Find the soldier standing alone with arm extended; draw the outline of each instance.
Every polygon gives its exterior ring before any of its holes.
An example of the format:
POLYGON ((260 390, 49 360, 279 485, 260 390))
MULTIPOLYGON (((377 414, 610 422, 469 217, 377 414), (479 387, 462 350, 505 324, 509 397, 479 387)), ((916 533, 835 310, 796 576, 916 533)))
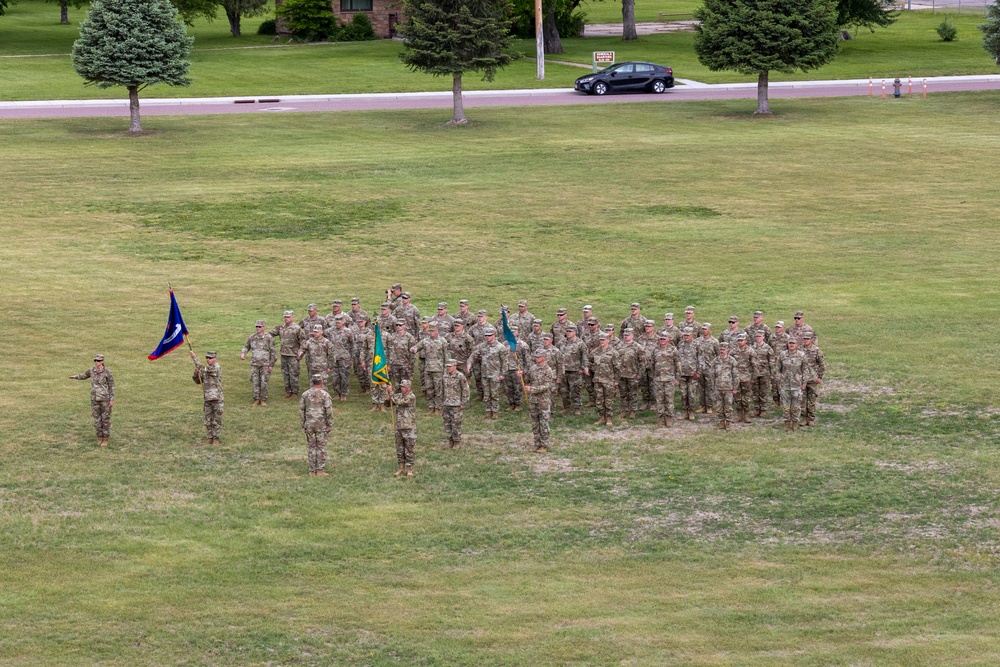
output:
POLYGON ((92 415, 99 446, 107 446, 109 441, 112 409, 114 405, 115 395, 114 380, 112 374, 104 365, 104 356, 100 354, 94 356, 94 366, 83 373, 69 376, 70 379, 81 380, 91 379, 91 399, 92 415))
MULTIPOLYGON (((550 435, 549 424, 551 417, 551 401, 556 378, 555 371, 546 364, 547 354, 540 348, 534 354, 535 363, 528 373, 528 380, 525 388, 529 396, 529 411, 531 419, 535 451, 541 453, 547 452, 550 442, 550 435)), ((523 372, 519 371, 517 375, 522 376, 523 372)))
POLYGON ((416 396, 411 389, 411 380, 405 379, 400 382, 400 392, 394 392, 392 383, 388 386, 392 402, 396 407, 395 441, 397 454, 398 468, 394 475, 398 477, 402 476, 413 477, 414 453, 416 434, 416 419, 415 414, 416 396))
POLYGON ((300 413, 302 427, 307 439, 309 471, 309 476, 329 476, 325 469, 329 433, 333 425, 333 410, 332 399, 329 393, 323 389, 324 375, 315 373, 311 378, 312 387, 301 395, 300 402, 300 413))
POLYGON ((196 370, 203 388, 204 404, 204 417, 207 436, 207 445, 220 445, 219 439, 223 422, 224 408, 224 401, 221 368, 216 359, 216 352, 212 351, 206 352, 206 362, 204 366, 199 362, 195 353, 191 351, 190 355, 195 364, 196 370))

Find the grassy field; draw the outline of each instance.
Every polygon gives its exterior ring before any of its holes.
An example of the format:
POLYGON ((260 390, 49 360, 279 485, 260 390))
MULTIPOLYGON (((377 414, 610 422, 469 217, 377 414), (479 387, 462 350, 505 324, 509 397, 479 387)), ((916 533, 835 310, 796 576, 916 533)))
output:
POLYGON ((447 130, 445 111, 146 118, 147 136, 126 139, 124 118, 0 122, 2 234, 0 290, 9 370, 0 387, 0 665, 975 665, 1000 659, 998 410, 998 307, 995 162, 984 158, 1000 141, 994 92, 884 102, 866 99, 777 101, 774 119, 753 119, 747 101, 470 110, 471 126, 447 130), (275 395, 267 409, 254 409, 240 348, 258 316, 276 323, 283 309, 358 295, 370 311, 394 280, 401 280, 425 313, 440 299, 489 309, 524 298, 549 322, 560 305, 576 316, 587 302, 605 322, 621 319, 634 299, 656 318, 692 303, 713 324, 762 307, 770 324, 803 307, 827 354, 828 379, 817 428, 786 435, 774 419, 718 436, 708 420, 656 432, 652 414, 607 432, 591 426, 593 415, 555 419, 551 454, 529 454, 530 428, 523 413, 486 425, 478 402, 469 409, 466 448, 447 452, 439 419, 420 411, 416 479, 396 481, 389 419, 368 414, 365 396, 338 405, 328 480, 309 479, 295 406, 275 395), (171 280, 198 351, 219 350, 228 401, 221 447, 204 447, 200 395, 182 351, 152 364, 145 359, 163 331, 171 280), (86 384, 65 379, 87 368, 95 351, 105 354, 119 386, 110 449, 94 446, 86 384))
MULTIPOLYGON (((198 21, 190 31, 196 39, 191 68, 192 86, 184 88, 155 86, 145 90, 145 96, 170 97, 230 96, 264 94, 316 94, 450 90, 450 80, 407 71, 399 60, 401 42, 385 40, 364 43, 303 45, 276 44, 254 33, 261 18, 244 20, 244 37, 230 38, 225 20, 198 21)), ((838 59, 819 70, 789 75, 772 74, 772 80, 828 79, 996 73, 997 67, 982 47, 981 33, 974 27, 983 19, 972 14, 952 17, 960 33, 957 42, 942 43, 934 30, 943 15, 916 11, 903 14, 893 27, 873 33, 861 30, 855 39, 842 43, 838 59)), ((58 25, 58 6, 38 0, 21 0, 0 21, 0 100, 121 98, 123 90, 88 88, 74 71, 68 56, 84 10, 71 10, 71 26, 58 25)), ((570 87, 582 69, 552 61, 564 61, 589 64, 594 50, 615 50, 619 60, 641 59, 673 66, 676 76, 711 83, 755 80, 732 72, 711 72, 699 63, 693 49, 693 33, 647 36, 626 45, 617 38, 563 39, 565 53, 548 59, 545 81, 537 81, 534 60, 522 59, 498 74, 494 83, 481 82, 474 74, 464 79, 467 90, 570 87)), ((516 47, 523 55, 534 56, 534 40, 521 40, 516 47)), ((602 8, 616 3, 594 2, 590 9, 602 8)))

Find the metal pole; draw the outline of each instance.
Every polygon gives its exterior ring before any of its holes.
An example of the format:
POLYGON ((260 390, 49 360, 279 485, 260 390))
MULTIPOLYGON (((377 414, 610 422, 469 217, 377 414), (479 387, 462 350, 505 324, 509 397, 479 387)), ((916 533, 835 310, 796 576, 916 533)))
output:
POLYGON ((535 0, 536 34, 536 46, 537 80, 544 80, 544 44, 543 27, 542 0, 535 0))
POLYGON ((882 86, 881 97, 884 101, 886 93, 885 83, 885 79, 882 79, 882 86))

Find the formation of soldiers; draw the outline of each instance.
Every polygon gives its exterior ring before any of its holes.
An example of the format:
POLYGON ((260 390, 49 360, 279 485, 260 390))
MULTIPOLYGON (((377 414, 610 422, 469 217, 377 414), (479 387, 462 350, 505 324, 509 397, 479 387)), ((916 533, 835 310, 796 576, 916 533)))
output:
MULTIPOLYGON (((241 360, 250 355, 253 406, 267 406, 269 375, 279 359, 286 399, 300 395, 300 367, 303 361, 312 386, 299 396, 302 425, 308 439, 310 474, 324 476, 326 437, 332 427, 333 401, 348 401, 351 371, 371 403, 370 412, 394 410, 399 476, 412 476, 418 386, 429 413, 441 415, 450 448, 461 447, 463 414, 471 402, 473 386, 488 420, 498 420, 502 398, 508 411, 519 412, 527 399, 535 450, 544 453, 550 445, 549 427, 553 406, 561 401, 561 414, 581 415, 584 408, 595 407, 599 425, 613 426, 613 419, 634 419, 644 410, 656 410, 658 427, 672 427, 680 405, 679 419, 694 421, 696 413, 717 415, 717 429, 729 430, 733 421, 747 423, 766 416, 770 405, 781 406, 786 430, 815 425, 819 389, 825 373, 824 356, 801 310, 796 312, 791 328, 777 320, 773 330, 763 321, 763 311, 754 311, 752 322, 741 329, 738 316, 729 317, 729 327, 716 337, 710 323, 696 321, 694 306, 688 306, 679 323, 669 311, 660 326, 643 315, 640 303, 631 303, 630 314, 617 325, 600 321, 589 304, 583 307, 582 317, 574 324, 563 307, 548 327, 528 310, 527 300, 519 301, 515 311, 504 311, 516 344, 512 348, 505 339, 501 317, 490 323, 487 310, 470 311, 468 300, 459 301, 459 312, 449 315, 447 302, 439 302, 434 316, 422 316, 398 282, 388 291, 377 316, 388 367, 389 385, 371 382, 375 345, 373 321, 355 296, 345 312, 339 299, 331 302, 331 313, 320 315, 315 304, 308 304, 308 314, 296 323, 294 311, 284 311, 283 323, 269 330, 261 319, 241 350, 241 360)), ((218 445, 223 413, 221 374, 215 353, 208 353, 203 366, 192 352, 196 380, 204 386, 207 442, 218 445)), ((94 380, 94 400, 109 401, 103 381, 94 380)), ((101 365, 75 378, 111 376, 101 365)), ((106 445, 109 426, 98 426, 98 437, 106 445)))

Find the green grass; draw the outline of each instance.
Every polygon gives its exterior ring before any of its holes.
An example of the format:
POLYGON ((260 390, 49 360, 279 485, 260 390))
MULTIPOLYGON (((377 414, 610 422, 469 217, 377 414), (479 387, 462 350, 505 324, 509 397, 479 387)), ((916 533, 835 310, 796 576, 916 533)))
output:
POLYGON ((7 368, 0 389, 0 665, 566 665, 981 665, 1000 658, 998 595, 998 367, 995 195, 998 93, 969 93, 898 100, 779 100, 772 119, 751 118, 749 101, 470 110, 471 126, 449 130, 444 111, 145 118, 146 137, 127 138, 124 118, 2 121, 0 153, 8 173, 0 195, 7 368), (416 479, 396 481, 388 417, 370 415, 363 397, 339 405, 331 445, 331 479, 309 480, 295 406, 273 393, 270 407, 253 410, 240 346, 259 316, 276 323, 282 309, 357 295, 370 311, 394 280, 401 280, 425 313, 440 299, 491 309, 523 297, 546 322, 563 305, 576 317, 585 302, 606 322, 622 318, 635 299, 651 317, 695 303, 699 317, 717 323, 762 307, 769 323, 803 307, 826 352, 829 374, 818 427, 791 435, 770 424, 717 436, 707 421, 657 434, 650 415, 609 433, 590 426, 593 416, 555 418, 553 453, 531 455, 526 415, 506 413, 497 424, 485 424, 480 403, 470 407, 463 450, 445 451, 440 420, 420 411, 416 479), (146 362, 165 324, 168 280, 174 285, 197 351, 219 349, 228 399, 222 447, 202 446, 201 399, 183 352, 146 362), (119 384, 110 449, 94 447, 85 384, 67 380, 101 351, 119 384))
MULTIPOLYGON (((199 21, 190 30, 196 39, 191 68, 192 86, 183 88, 153 86, 142 93, 148 97, 179 97, 317 94, 450 90, 451 80, 408 71, 397 58, 402 46, 398 41, 309 45, 275 45, 269 38, 253 35, 261 18, 244 20, 244 37, 230 38, 225 20, 199 21)), ((875 33, 860 31, 855 39, 841 43, 841 51, 834 62, 818 70, 788 75, 772 73, 772 80, 830 79, 996 73, 997 67, 982 47, 981 34, 975 27, 983 18, 975 15, 953 16, 960 33, 957 42, 942 43, 935 31, 942 15, 916 11, 904 13, 895 25, 875 33)), ((0 58, 0 100, 122 98, 123 90, 86 87, 74 71, 68 56, 84 10, 71 10, 71 26, 58 25, 58 6, 36 0, 21 0, 0 21, 0 56, 35 55, 27 58, 0 58)), ((699 63, 693 49, 693 33, 647 36, 627 44, 616 38, 563 39, 565 53, 548 58, 545 81, 537 81, 534 60, 518 60, 488 84, 472 74, 464 79, 466 90, 570 87, 582 69, 551 61, 566 61, 589 65, 594 50, 615 50, 618 60, 639 59, 671 65, 678 77, 713 83, 755 80, 733 72, 711 72, 699 63)), ((535 54, 534 40, 521 40, 515 48, 529 57, 535 54)), ((592 8, 616 5, 608 2, 594 2, 592 8)))

